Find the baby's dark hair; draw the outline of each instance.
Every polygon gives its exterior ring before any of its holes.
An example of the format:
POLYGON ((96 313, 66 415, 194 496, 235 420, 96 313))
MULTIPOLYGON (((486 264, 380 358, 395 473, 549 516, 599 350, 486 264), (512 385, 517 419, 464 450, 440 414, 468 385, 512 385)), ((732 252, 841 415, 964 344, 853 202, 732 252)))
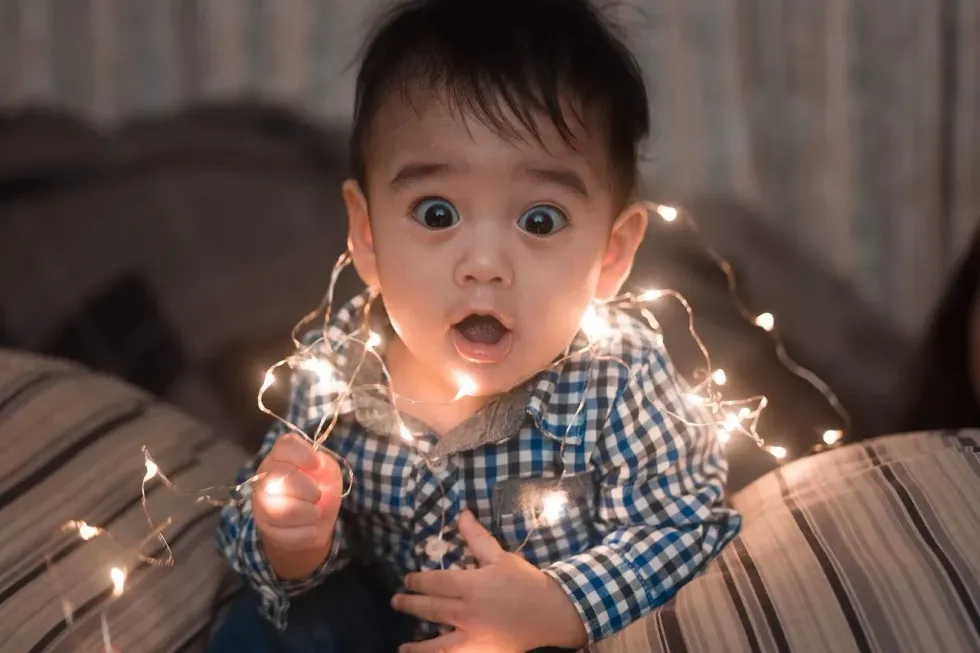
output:
POLYGON ((537 121, 544 117, 554 125, 565 142, 574 147, 571 121, 598 120, 604 131, 617 194, 623 202, 635 191, 638 148, 649 132, 648 100, 641 70, 634 57, 588 0, 409 0, 398 4, 382 18, 363 50, 357 82, 350 158, 356 179, 365 187, 367 173, 364 152, 369 129, 382 103, 393 91, 410 95, 418 90, 443 92, 453 110, 475 118, 505 137, 518 137, 511 113, 527 131, 540 141, 537 121))

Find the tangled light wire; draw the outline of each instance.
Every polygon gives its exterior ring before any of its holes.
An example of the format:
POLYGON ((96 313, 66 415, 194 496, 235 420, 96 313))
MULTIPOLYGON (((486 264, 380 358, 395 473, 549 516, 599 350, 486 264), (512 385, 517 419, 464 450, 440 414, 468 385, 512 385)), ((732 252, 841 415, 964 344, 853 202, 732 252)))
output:
MULTIPOLYGON (((374 356, 382 372, 382 383, 353 386, 341 379, 339 370, 316 349, 329 346, 328 331, 332 314, 334 292, 339 276, 352 263, 349 252, 340 256, 332 271, 329 286, 319 305, 296 324, 290 334, 295 352, 267 369, 256 399, 258 408, 293 432, 305 437, 313 447, 333 456, 343 468, 342 496, 349 494, 354 474, 347 460, 322 445, 338 422, 342 402, 357 390, 380 390, 391 402, 420 403, 394 391, 387 368, 377 350, 383 342, 380 335, 370 330, 369 314, 378 295, 369 296, 358 330, 344 335, 338 346, 353 342, 362 346, 363 354, 350 376, 353 380, 369 356, 374 356), (315 374, 320 384, 338 390, 333 411, 325 410, 312 435, 267 407, 263 396, 276 383, 276 372, 285 367, 315 374), (322 315, 321 337, 307 346, 300 339, 300 335, 322 315)), ((712 427, 720 441, 726 444, 734 434, 747 437, 781 462, 790 456, 786 446, 768 443, 756 432, 760 417, 769 402, 765 395, 727 399, 723 390, 728 380, 725 370, 712 367, 710 354, 695 329, 693 309, 680 293, 667 289, 650 289, 635 293, 626 293, 588 307, 579 326, 590 344, 574 351, 569 349, 544 372, 580 355, 626 363, 602 353, 602 343, 616 337, 615 329, 605 322, 597 309, 604 306, 637 312, 662 341, 661 329, 649 306, 672 298, 687 312, 689 333, 703 358, 704 366, 695 372, 695 381, 683 399, 709 420, 695 423, 676 413, 667 413, 687 426, 712 427)), ((147 505, 147 485, 158 479, 169 490, 218 507, 243 501, 240 491, 264 478, 259 473, 234 486, 218 486, 195 490, 182 490, 161 471, 146 446, 142 447, 145 469, 141 487, 141 504, 150 532, 136 547, 135 558, 145 565, 171 567, 175 561, 163 532, 173 519, 156 524, 147 505), (157 557, 146 555, 143 551, 155 539, 164 553, 157 557)), ((773 314, 766 312, 756 315, 749 311, 739 297, 735 273, 730 263, 701 238, 704 249, 724 273, 732 301, 740 314, 772 337, 778 359, 783 366, 818 390, 841 419, 841 428, 824 430, 821 441, 810 452, 837 446, 850 426, 850 417, 831 388, 812 371, 798 364, 789 356, 775 326, 773 314)), ((517 553, 522 549, 539 526, 558 521, 568 500, 562 486, 566 474, 562 464, 565 442, 563 438, 557 458, 561 470, 553 487, 536 494, 532 506, 523 506, 532 523, 517 553)), ((101 536, 115 539, 107 530, 76 520, 64 523, 61 531, 75 531, 85 542, 101 536)), ((123 595, 128 571, 123 565, 110 567, 109 576, 114 598, 123 595)), ((674 206, 649 203, 647 207, 669 224, 681 215, 674 206)), ((455 401, 478 391, 471 379, 460 377, 455 401)), ((265 480, 262 491, 279 495, 286 476, 265 480)), ((411 447, 416 438, 399 417, 398 425, 402 440, 411 447)), ((106 651, 112 650, 104 611, 102 613, 102 633, 106 651)), ((445 488, 440 487, 443 493, 440 541, 446 528, 445 488)), ((62 603, 67 624, 72 625, 71 606, 63 598, 62 603)), ((417 453, 431 466, 430 458, 416 447, 417 453)), ((576 416, 584 407, 584 397, 576 409, 576 416)))

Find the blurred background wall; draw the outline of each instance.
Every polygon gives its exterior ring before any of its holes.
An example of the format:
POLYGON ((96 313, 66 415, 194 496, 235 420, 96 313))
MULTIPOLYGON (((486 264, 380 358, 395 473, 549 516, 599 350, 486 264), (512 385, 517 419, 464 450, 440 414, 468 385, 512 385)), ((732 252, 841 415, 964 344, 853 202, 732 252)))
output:
MULTIPOLYGON (((204 364, 245 337, 254 352, 257 334, 279 333, 318 298, 336 253, 343 249, 343 221, 336 187, 343 175, 357 47, 383 2, 346 0, 0 0, 0 106, 9 118, 0 131, 0 237, 0 328, 16 346, 60 351, 52 344, 93 340, 90 296, 143 296, 122 282, 122 271, 140 269, 173 329, 184 334, 168 359, 204 364)), ((759 311, 773 307, 795 352, 855 399, 865 414, 886 409, 903 360, 980 217, 980 1, 966 0, 635 0, 607 4, 622 27, 649 80, 653 134, 642 168, 647 196, 689 206, 706 236, 737 264, 759 311)), ((657 234, 638 269, 659 280, 657 266, 680 250, 658 248, 657 234)), ((207 405, 199 385, 178 395, 207 405)), ((681 266, 675 276, 680 286, 698 275, 681 266)))
MULTIPOLYGON (((849 281, 905 333, 915 333, 948 269, 980 216, 980 4, 972 0, 746 0, 630 0, 613 8, 649 78, 654 135, 646 168, 650 190, 729 195, 746 202, 817 255, 826 266, 849 281)), ((37 103, 66 107, 107 123, 220 97, 257 96, 284 103, 321 122, 345 124, 352 104, 353 72, 348 67, 379 2, 360 0, 3 0, 0 4, 0 102, 7 106, 37 103)))

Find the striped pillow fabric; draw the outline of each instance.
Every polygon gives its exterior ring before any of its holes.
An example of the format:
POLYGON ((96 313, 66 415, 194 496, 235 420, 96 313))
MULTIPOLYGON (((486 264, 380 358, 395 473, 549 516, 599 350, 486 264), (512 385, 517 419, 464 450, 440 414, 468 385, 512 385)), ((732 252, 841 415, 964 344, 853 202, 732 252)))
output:
MULTIPOLYGON (((157 478, 147 485, 147 504, 157 524, 172 518, 164 533, 173 550, 175 565, 171 568, 142 564, 134 553, 150 531, 140 501, 141 480, 145 471, 141 447, 145 444, 164 473, 181 488, 193 489, 232 482, 245 452, 213 435, 208 428, 129 385, 63 361, 0 349, 0 532, 0 650, 5 652, 102 651, 101 621, 104 613, 114 647, 127 652, 175 651, 199 639, 208 622, 215 593, 227 570, 212 544, 218 509, 193 497, 168 491, 157 478), (113 535, 82 542, 77 532, 61 532, 58 527, 70 520, 80 520, 106 529, 113 535), (126 591, 114 598, 109 570, 113 565, 127 568, 126 591), (65 619, 68 606, 73 624, 65 619)), ((163 557, 166 550, 152 537, 141 551, 148 556, 163 557)))
POLYGON ((980 431, 962 431, 888 436, 791 463, 762 478, 734 496, 732 504, 743 513, 746 523, 740 536, 671 602, 641 621, 594 647, 599 653, 647 651, 677 653, 746 652, 962 653, 980 651, 980 515, 974 502, 980 494, 980 431))

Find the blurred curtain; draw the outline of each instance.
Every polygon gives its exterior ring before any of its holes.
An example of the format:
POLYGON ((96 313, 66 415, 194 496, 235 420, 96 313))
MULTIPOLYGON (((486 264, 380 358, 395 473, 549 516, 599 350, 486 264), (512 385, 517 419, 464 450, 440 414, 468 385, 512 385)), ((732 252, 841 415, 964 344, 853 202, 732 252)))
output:
MULTIPOLYGON (((625 31, 651 82, 654 135, 643 170, 650 194, 724 196, 758 211, 839 277, 857 288, 861 296, 906 335, 916 333, 980 215, 980 0, 632 0, 609 7, 625 31)), ((353 61, 361 36, 382 3, 341 0, 0 0, 0 106, 55 105, 108 122, 216 98, 256 96, 282 102, 331 125, 346 122, 352 101, 353 61)))

